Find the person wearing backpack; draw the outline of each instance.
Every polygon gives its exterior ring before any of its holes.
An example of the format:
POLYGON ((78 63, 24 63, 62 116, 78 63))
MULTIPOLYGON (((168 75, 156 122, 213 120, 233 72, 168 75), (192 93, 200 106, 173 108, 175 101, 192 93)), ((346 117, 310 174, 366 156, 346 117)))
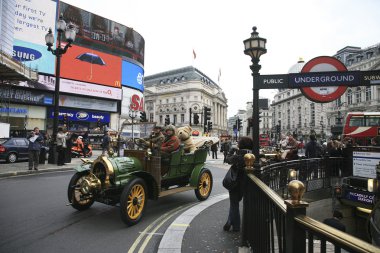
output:
POLYGON ((240 218, 239 203, 242 199, 243 195, 243 186, 245 162, 244 161, 244 155, 252 152, 253 144, 253 140, 249 137, 241 137, 238 143, 238 150, 231 150, 227 158, 227 162, 232 165, 228 173, 231 177, 229 178, 234 182, 228 186, 224 183, 225 180, 223 180, 223 184, 229 191, 229 197, 230 203, 228 219, 226 223, 223 227, 223 231, 230 231, 232 226, 232 231, 236 232, 240 231, 240 218))

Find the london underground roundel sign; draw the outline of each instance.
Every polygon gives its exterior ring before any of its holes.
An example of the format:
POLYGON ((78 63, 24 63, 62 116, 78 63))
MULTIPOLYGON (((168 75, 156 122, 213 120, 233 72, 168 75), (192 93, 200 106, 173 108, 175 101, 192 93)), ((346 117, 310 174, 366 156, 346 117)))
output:
MULTIPOLYGON (((323 87, 305 87, 301 88, 301 92, 309 99, 315 102, 324 103, 333 101, 337 99, 342 95, 343 95, 347 88, 347 86, 325 86, 323 87)), ((347 71, 346 66, 340 61, 335 58, 327 56, 320 56, 315 58, 314 58, 306 63, 302 68, 301 73, 312 72, 324 72, 343 71, 347 71)))

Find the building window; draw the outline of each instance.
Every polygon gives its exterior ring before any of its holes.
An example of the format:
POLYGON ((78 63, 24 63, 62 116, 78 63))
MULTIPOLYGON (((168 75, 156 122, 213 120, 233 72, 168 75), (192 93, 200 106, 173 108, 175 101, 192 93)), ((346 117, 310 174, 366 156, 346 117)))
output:
POLYGON ((159 100, 159 104, 162 104, 162 100, 159 100))
POLYGON ((173 125, 176 125, 177 121, 177 116, 175 113, 173 116, 173 125))
POLYGON ((169 99, 166 99, 166 103, 169 103, 169 99))
POLYGON ((310 124, 311 126, 315 126, 315 105, 316 104, 312 103, 310 105, 310 115, 311 115, 310 119, 311 123, 310 124))
POLYGON ((162 126, 163 123, 163 116, 161 114, 159 117, 159 121, 162 126))
POLYGON ((362 88, 358 87, 357 86, 355 94, 356 98, 356 103, 361 103, 361 89, 362 88))
POLYGON ((173 102, 176 103, 176 98, 173 98, 173 102))
POLYGON ((371 99, 371 87, 369 86, 365 88, 365 92, 366 96, 365 94, 366 98, 366 101, 370 101, 371 99))
POLYGON ((181 102, 185 101, 184 100, 183 96, 182 98, 181 96, 181 102))
POLYGON ((154 115, 155 114, 151 113, 149 115, 149 121, 152 122, 154 121, 154 115))
POLYGON ((185 119, 185 115, 183 114, 181 114, 181 123, 184 123, 185 119))
POLYGON ((302 119, 301 115, 302 115, 301 111, 301 107, 300 105, 297 109, 298 117, 298 127, 301 127, 302 124, 301 117, 302 119))
POLYGON ((350 105, 352 105, 352 90, 351 89, 347 91, 347 103, 350 105))
POLYGON ((198 96, 194 96, 194 100, 198 100, 198 96))

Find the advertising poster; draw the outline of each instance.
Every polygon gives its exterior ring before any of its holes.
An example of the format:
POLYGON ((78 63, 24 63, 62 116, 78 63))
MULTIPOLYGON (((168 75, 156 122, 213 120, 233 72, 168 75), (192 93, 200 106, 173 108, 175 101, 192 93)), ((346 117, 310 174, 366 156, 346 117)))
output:
POLYGON ((379 164, 380 160, 380 153, 370 152, 353 152, 353 175, 356 176, 367 178, 376 178, 376 166, 379 164))
POLYGON ((144 63, 144 51, 145 43, 142 36, 131 28, 117 23, 105 18, 88 12, 71 5, 61 2, 59 8, 66 22, 71 22, 76 27, 77 33, 75 44, 85 47, 115 55, 121 56, 136 60, 142 64, 144 63))
POLYGON ((137 89, 143 92, 144 90, 144 86, 143 82, 144 78, 144 72, 143 68, 137 65, 127 61, 122 60, 122 77, 121 84, 124 86, 130 87, 136 89, 137 89))
POLYGON ((74 45, 73 45, 61 59, 61 77, 87 82, 101 84, 113 87, 121 88, 121 58, 119 57, 104 53, 94 50, 74 45))
MULTIPOLYGON (((109 123, 110 121, 110 115, 109 113, 101 112, 94 112, 83 110, 74 110, 62 108, 60 108, 59 113, 59 117, 58 115, 59 120, 63 120, 65 114, 66 115, 67 115, 69 121, 77 121, 96 122, 109 123)), ((50 118, 54 118, 54 111, 53 109, 49 109, 48 113, 50 118)))
POLYGON ((121 117, 124 118, 129 118, 129 113, 131 110, 136 111, 144 111, 144 100, 143 93, 137 90, 125 87, 122 87, 123 95, 121 111, 121 117))
POLYGON ((54 32, 56 17, 57 1, 49 0, 16 0, 14 34, 13 58, 20 61, 28 67, 44 73, 53 74, 55 65, 55 57, 47 49, 45 37, 50 27, 54 32))
POLYGON ((102 100, 93 98, 77 97, 65 95, 60 95, 59 98, 59 106, 65 107, 78 108, 94 110, 106 111, 113 112, 117 112, 117 101, 102 100))

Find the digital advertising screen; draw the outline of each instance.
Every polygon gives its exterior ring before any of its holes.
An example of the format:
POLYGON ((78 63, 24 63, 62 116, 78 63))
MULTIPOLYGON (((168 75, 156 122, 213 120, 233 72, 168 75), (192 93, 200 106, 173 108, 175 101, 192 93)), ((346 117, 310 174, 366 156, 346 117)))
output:
POLYGON ((14 39, 13 58, 22 62, 26 66, 41 72, 49 74, 54 74, 55 58, 47 49, 45 37, 51 27, 54 33, 55 28, 57 4, 57 1, 51 0, 16 0, 15 7, 14 39))
POLYGON ((137 89, 143 92, 144 90, 144 82, 143 84, 144 76, 144 69, 141 67, 137 65, 127 61, 122 60, 122 77, 121 82, 122 86, 130 87, 136 89, 137 89))
POLYGON ((60 2, 59 11, 67 22, 71 22, 75 27, 77 31, 77 36, 75 42, 75 44, 108 53, 125 57, 136 60, 142 64, 144 63, 144 54, 145 42, 142 36, 131 28, 117 23, 105 18, 81 9, 63 2, 60 2))
POLYGON ((73 79, 85 82, 101 84, 113 87, 121 88, 121 57, 119 57, 84 47, 73 45, 61 59, 61 76, 65 78, 73 79))

